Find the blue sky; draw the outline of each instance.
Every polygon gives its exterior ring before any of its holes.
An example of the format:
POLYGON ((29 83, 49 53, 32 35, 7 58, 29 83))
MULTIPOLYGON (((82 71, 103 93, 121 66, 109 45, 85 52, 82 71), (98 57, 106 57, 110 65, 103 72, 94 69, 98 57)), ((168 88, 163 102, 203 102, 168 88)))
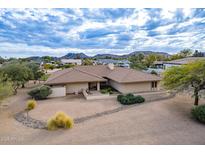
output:
POLYGON ((83 52, 88 55, 92 55, 105 53, 120 54, 125 54, 134 51, 142 50, 163 51, 161 52, 175 53, 185 48, 197 49, 204 52, 205 44, 205 9, 0 9, 0 56, 15 57, 40 56, 46 55, 55 56, 62 56, 69 52, 83 52))

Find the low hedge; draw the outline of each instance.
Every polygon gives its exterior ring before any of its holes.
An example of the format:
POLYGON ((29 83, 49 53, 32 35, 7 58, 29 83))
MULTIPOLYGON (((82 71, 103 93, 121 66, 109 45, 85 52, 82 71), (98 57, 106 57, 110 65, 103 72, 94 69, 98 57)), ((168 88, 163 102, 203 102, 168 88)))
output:
POLYGON ((203 123, 205 123, 205 105, 200 105, 195 107, 194 107, 191 112, 194 118, 203 123))
POLYGON ((52 92, 51 88, 48 86, 41 86, 43 87, 39 87, 32 90, 28 92, 28 96, 29 95, 33 98, 37 100, 39 100, 46 99, 52 92))
POLYGON ((117 99, 121 104, 125 105, 129 105, 139 103, 143 103, 145 100, 142 96, 138 95, 139 96, 134 96, 134 95, 130 93, 126 95, 119 95, 118 94, 117 99))

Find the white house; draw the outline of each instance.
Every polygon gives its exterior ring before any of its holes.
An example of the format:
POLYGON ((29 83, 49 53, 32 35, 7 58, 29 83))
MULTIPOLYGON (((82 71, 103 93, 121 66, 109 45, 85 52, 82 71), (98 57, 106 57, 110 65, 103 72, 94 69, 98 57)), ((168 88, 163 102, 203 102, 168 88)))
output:
POLYGON ((71 64, 78 65, 82 65, 82 60, 80 59, 61 59, 61 63, 64 65, 65 64, 71 64))
POLYGON ((205 57, 186 57, 188 58, 184 58, 170 61, 158 61, 154 62, 154 65, 156 69, 165 69, 169 68, 173 66, 179 66, 183 65, 199 60, 205 60, 205 57))
POLYGON ((171 67, 176 66, 186 65, 192 62, 194 62, 198 60, 205 60, 205 57, 186 57, 188 58, 184 58, 170 61, 155 61, 154 63, 154 67, 152 68, 147 68, 149 69, 145 71, 148 72, 149 72, 149 73, 153 71, 154 71, 158 74, 160 74, 166 70, 166 69, 171 67))

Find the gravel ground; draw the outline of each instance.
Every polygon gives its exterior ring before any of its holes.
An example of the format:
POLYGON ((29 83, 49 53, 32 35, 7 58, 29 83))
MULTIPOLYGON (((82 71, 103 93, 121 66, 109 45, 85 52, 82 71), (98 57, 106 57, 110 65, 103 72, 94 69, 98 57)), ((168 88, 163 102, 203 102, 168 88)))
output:
POLYGON ((108 110, 111 110, 121 106, 116 100, 115 98, 103 100, 85 100, 83 96, 65 96, 67 97, 58 98, 54 98, 41 101, 38 101, 38 105, 35 110, 33 110, 28 114, 33 118, 45 121, 47 120, 55 114, 56 112, 61 111, 65 112, 66 113, 72 117, 75 118, 83 117, 108 110))
MULTIPOLYGON (((76 124, 73 129, 69 130, 48 131, 46 130, 27 128, 13 118, 13 114, 20 111, 25 107, 25 103, 28 98, 25 93, 29 90, 27 89, 23 89, 25 90, 20 90, 17 96, 13 96, 5 101, 9 108, 0 109, 0 144, 205 144, 205 125, 199 123, 193 119, 190 114, 190 108, 191 110, 193 100, 186 96, 181 95, 171 99, 147 103, 122 111, 90 120, 79 124, 76 124)), ((82 101, 82 99, 72 98, 68 103, 74 104, 76 101, 80 103, 87 103, 89 107, 85 108, 82 106, 77 109, 78 105, 75 106, 74 110, 66 107, 66 111, 69 111, 72 116, 87 115, 89 109, 89 112, 96 112, 105 110, 108 108, 116 107, 116 101, 112 100, 106 100, 104 103, 100 101, 92 102, 91 103, 82 101)), ((45 112, 45 109, 39 109, 32 115, 38 116, 37 112, 43 116, 44 114, 39 111, 45 112)), ((53 113, 45 114, 45 119, 53 113)), ((55 98, 51 104, 55 104, 55 98)), ((38 107, 43 106, 43 103, 38 107)), ((58 105, 62 107, 64 105, 58 105)))

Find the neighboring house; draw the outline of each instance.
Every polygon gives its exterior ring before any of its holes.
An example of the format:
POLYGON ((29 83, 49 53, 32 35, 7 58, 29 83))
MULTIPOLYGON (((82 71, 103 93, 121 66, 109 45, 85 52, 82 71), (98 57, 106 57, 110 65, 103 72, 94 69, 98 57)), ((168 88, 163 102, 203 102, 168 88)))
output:
POLYGON ((88 91, 95 90, 99 91, 101 86, 107 84, 111 86, 117 90, 122 93, 130 93, 143 92, 159 90, 159 83, 161 79, 160 77, 143 72, 127 68, 119 67, 113 67, 115 66, 110 64, 108 65, 104 65, 82 66, 77 66, 73 68, 66 69, 56 72, 47 80, 45 84, 51 86, 53 91, 52 97, 64 96, 67 94, 76 93, 76 94, 81 92, 84 90, 88 91))
POLYGON ((81 65, 82 65, 82 60, 80 59, 61 59, 61 62, 63 65, 68 64, 81 65))
POLYGON ((154 62, 154 68, 159 69, 165 69, 169 68, 173 66, 178 66, 186 64, 199 60, 205 60, 205 57, 186 57, 188 58, 184 58, 170 61, 158 61, 154 62))
POLYGON ((99 59, 95 61, 95 64, 107 65, 112 63, 113 64, 116 66, 122 67, 126 67, 129 68, 130 62, 127 60, 121 60, 107 59, 99 59))

